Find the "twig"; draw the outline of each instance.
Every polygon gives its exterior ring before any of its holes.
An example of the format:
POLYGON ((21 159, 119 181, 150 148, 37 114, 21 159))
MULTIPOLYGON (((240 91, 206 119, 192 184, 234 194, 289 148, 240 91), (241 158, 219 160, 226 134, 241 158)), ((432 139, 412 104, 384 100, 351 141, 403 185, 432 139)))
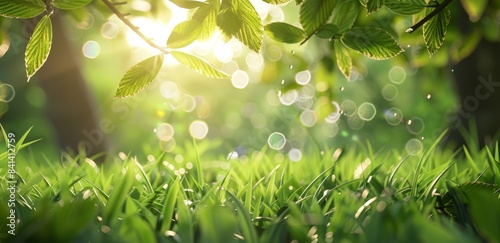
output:
POLYGON ((442 3, 437 5, 437 6, 431 13, 426 16, 421 20, 417 23, 406 30, 406 32, 411 34, 412 33, 416 30, 423 25, 433 17, 441 11, 454 0, 446 0, 442 3))
MULTIPOLYGON (((133 25, 126 17, 127 14, 123 14, 115 7, 115 3, 112 3, 108 0, 102 0, 103 3, 126 25, 134 32, 144 41, 152 47, 160 51, 165 54, 170 54, 170 52, 164 47, 160 46, 155 43, 149 38, 142 33, 137 26, 133 25)), ((124 4, 124 2, 117 2, 116 5, 120 5, 124 4)))

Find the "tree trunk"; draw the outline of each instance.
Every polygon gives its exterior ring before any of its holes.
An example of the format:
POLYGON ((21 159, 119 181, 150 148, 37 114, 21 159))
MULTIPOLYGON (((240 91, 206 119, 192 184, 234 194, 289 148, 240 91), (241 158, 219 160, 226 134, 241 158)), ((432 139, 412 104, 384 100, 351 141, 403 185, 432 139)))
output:
POLYGON ((107 143, 104 135, 98 125, 98 120, 99 116, 91 95, 81 72, 80 63, 82 56, 81 52, 77 52, 73 49, 72 44, 67 37, 60 14, 54 14, 52 18, 53 30, 53 40, 51 52, 46 62, 36 75, 39 79, 38 85, 45 91, 47 99, 47 113, 53 125, 60 146, 63 151, 71 153, 79 152, 83 148, 89 157, 93 156, 106 151, 107 147, 107 143))

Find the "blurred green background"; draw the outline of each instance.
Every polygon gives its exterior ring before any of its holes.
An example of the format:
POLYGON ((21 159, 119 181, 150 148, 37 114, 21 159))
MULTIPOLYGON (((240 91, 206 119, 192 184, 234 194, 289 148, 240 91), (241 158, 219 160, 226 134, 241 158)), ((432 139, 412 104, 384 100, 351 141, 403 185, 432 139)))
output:
MULTIPOLYGON (((226 43, 220 35, 205 42, 198 42, 186 47, 187 51, 211 61, 233 76, 232 80, 218 80, 207 78, 180 65, 168 56, 162 70, 150 86, 133 97, 118 99, 113 98, 121 77, 129 67, 153 54, 154 50, 141 41, 114 16, 110 17, 100 11, 102 6, 97 5, 67 16, 68 29, 77 51, 84 55, 81 67, 100 110, 100 123, 105 124, 103 131, 111 143, 112 151, 139 154, 160 149, 170 153, 188 153, 193 136, 200 138, 198 143, 203 144, 205 152, 218 156, 228 156, 235 150, 239 156, 270 146, 277 146, 282 154, 297 157, 302 153, 319 152, 324 148, 347 147, 368 142, 376 149, 385 148, 405 149, 409 154, 417 154, 446 128, 447 115, 453 111, 456 98, 449 75, 453 70, 445 66, 439 51, 431 60, 426 52, 422 38, 399 39, 406 52, 390 60, 376 61, 358 55, 350 80, 346 80, 338 70, 329 46, 332 42, 313 38, 304 45, 285 45, 266 38, 262 50, 258 53, 252 52, 234 39, 226 43), (277 131, 279 136, 270 136, 277 131)), ((45 94, 37 85, 36 77, 28 83, 25 77, 23 54, 27 41, 20 21, 3 21, 10 31, 10 48, 0 60, 0 81, 11 86, 2 85, 2 97, 16 96, 9 102, 0 102, 1 123, 6 130, 20 135, 33 126, 29 138, 43 140, 28 148, 36 154, 59 157, 53 130, 45 115, 45 94)), ((131 20, 141 27, 142 31, 160 44, 164 44, 174 25, 186 19, 189 13, 166 1, 154 3, 130 0, 131 20)), ((298 22, 296 5, 273 6, 257 1, 252 1, 265 23, 277 21, 298 22)), ((380 24, 394 28, 397 35, 410 25, 411 18, 393 15, 382 9, 369 17, 375 19, 391 18, 380 24)), ((360 17, 359 24, 370 23, 370 18, 360 17)))

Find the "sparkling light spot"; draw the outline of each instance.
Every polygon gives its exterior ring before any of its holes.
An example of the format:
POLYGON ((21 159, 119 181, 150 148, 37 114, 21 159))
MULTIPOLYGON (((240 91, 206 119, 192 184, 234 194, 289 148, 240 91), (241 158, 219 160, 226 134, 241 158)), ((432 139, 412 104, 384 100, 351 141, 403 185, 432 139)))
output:
POLYGON ((191 123, 189 129, 191 136, 196 139, 201 139, 205 138, 208 132, 208 125, 203 121, 199 121, 199 120, 191 123))
POLYGON ((299 71, 295 76, 295 80, 298 84, 303 85, 305 85, 310 82, 311 78, 311 74, 309 70, 299 71))
POLYGON ((249 77, 247 73, 245 71, 241 70, 238 70, 234 72, 231 79, 232 84, 235 88, 242 89, 246 87, 248 85, 249 81, 249 77))
POLYGON ((419 134, 423 131, 425 127, 425 123, 424 122, 421 118, 417 117, 412 117, 407 123, 407 129, 410 133, 415 134, 419 134))
POLYGON ((93 59, 97 57, 100 53, 101 49, 99 43, 98 43, 94 41, 87 41, 83 46, 82 51, 83 55, 88 58, 93 59))
POLYGON ((384 115, 387 123, 390 125, 396 126, 397 125, 401 122, 403 121, 403 114, 401 110, 396 108, 390 108, 384 112, 384 115))

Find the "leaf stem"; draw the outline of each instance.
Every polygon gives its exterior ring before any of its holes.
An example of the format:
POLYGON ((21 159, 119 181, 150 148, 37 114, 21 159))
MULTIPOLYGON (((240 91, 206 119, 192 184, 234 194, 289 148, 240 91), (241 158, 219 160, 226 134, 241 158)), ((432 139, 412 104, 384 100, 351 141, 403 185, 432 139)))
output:
POLYGON ((122 5, 127 2, 121 2, 113 3, 108 0, 102 0, 103 3, 126 25, 134 32, 144 41, 149 45, 154 48, 160 51, 164 54, 170 54, 170 50, 169 52, 166 47, 164 47, 160 46, 153 42, 151 38, 149 38, 142 33, 137 26, 134 25, 131 21, 126 18, 127 15, 130 15, 130 13, 124 14, 119 11, 114 4, 118 5, 122 5))
POLYGON ((412 33, 416 30, 423 25, 433 17, 441 11, 454 0, 446 0, 442 3, 437 5, 433 11, 417 23, 406 30, 406 32, 411 34, 412 33))

